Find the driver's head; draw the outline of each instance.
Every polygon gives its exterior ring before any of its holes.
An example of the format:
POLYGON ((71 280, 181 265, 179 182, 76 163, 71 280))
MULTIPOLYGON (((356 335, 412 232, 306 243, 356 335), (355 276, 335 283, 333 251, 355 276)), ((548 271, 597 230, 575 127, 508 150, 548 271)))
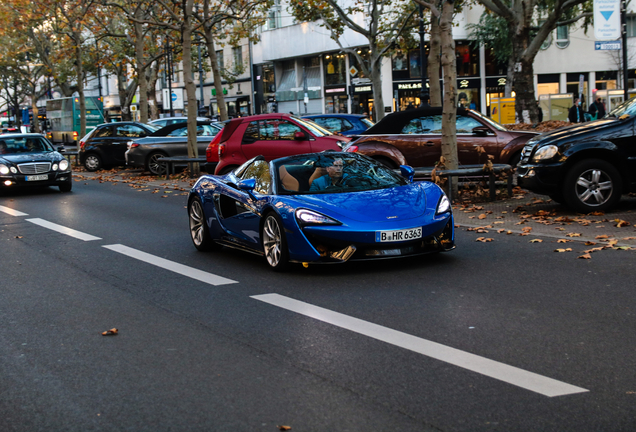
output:
POLYGON ((334 159, 331 165, 327 167, 327 172, 329 176, 333 179, 336 179, 342 177, 343 172, 344 162, 341 158, 337 158, 335 159, 334 159))

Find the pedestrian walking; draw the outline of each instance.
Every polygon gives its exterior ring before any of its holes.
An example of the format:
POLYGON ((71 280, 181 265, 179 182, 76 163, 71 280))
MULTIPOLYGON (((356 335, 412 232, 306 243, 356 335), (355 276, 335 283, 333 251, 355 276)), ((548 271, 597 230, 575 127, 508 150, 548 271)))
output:
POLYGON ((581 102, 579 98, 575 98, 573 106, 570 108, 568 118, 571 123, 581 123, 585 121, 584 113, 581 107, 581 102))
POLYGON ((591 104, 589 109, 589 113, 592 117, 593 120, 599 119, 604 117, 606 113, 605 107, 600 97, 598 96, 597 95, 595 102, 591 104))

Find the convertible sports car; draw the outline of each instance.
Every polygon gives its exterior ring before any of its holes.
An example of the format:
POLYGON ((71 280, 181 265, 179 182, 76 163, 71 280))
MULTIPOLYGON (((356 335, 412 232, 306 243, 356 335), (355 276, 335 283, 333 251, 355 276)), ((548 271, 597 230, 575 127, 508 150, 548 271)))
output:
POLYGON ((222 245, 264 255, 270 267, 278 271, 285 269, 289 263, 334 263, 350 261, 402 257, 454 249, 454 227, 451 204, 441 188, 430 182, 413 182, 413 168, 401 166, 402 176, 364 155, 328 151, 287 157, 268 162, 261 156, 256 157, 224 176, 203 175, 190 192, 188 200, 189 227, 192 240, 197 250, 211 250, 222 245))

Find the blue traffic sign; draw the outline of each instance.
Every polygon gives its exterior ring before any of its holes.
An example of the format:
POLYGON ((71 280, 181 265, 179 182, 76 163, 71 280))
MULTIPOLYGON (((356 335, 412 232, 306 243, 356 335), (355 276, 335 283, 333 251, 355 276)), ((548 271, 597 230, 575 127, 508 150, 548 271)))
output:
POLYGON ((618 41, 595 41, 595 50, 620 50, 622 45, 620 40, 616 40, 618 41))

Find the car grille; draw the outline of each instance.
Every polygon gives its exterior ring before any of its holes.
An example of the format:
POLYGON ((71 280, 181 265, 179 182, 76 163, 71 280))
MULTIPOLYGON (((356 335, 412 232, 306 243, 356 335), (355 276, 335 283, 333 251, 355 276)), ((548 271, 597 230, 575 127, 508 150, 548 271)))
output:
POLYGON ((535 145, 534 143, 530 144, 525 145, 521 153, 521 161, 523 162, 527 162, 530 156, 535 145))
POLYGON ((18 166, 19 172, 26 175, 39 174, 49 172, 51 167, 51 162, 38 162, 36 163, 29 163, 19 164, 18 166))

